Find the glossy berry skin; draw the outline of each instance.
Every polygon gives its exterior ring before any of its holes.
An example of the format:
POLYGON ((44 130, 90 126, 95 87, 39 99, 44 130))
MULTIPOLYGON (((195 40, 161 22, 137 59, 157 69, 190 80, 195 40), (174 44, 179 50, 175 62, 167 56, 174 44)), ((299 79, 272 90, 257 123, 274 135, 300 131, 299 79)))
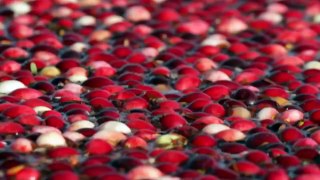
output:
POLYGON ((71 179, 131 180, 146 179, 184 179, 207 180, 227 179, 304 180, 319 179, 320 107, 319 91, 320 83, 320 63, 318 55, 320 44, 320 4, 316 0, 276 1, 242 1, 238 0, 220 1, 209 0, 195 1, 137 0, 85 0, 77 1, 67 0, 33 1, 0 0, 0 166, 3 179, 37 180, 42 179, 71 179))

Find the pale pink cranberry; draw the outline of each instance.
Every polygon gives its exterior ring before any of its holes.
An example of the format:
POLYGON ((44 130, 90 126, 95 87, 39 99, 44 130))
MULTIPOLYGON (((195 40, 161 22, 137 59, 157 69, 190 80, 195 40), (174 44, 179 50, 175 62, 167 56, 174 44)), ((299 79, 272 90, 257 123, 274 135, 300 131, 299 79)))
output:
MULTIPOLYGON (((82 0, 78 2, 81 7, 92 7, 97 5, 102 2, 99 0, 82 0)), ((70 1, 68 0, 55 0, 58 1, 70 1)))
POLYGON ((242 140, 247 136, 244 133, 239 130, 235 129, 227 129, 222 131, 221 131, 214 136, 221 139, 223 139, 225 141, 230 142, 242 140))
POLYGON ((281 3, 275 3, 277 2, 273 3, 272 3, 268 5, 267 10, 272 12, 276 12, 282 14, 288 11, 288 7, 285 5, 281 3))
POLYGON ((36 21, 36 18, 33 16, 29 14, 23 14, 25 15, 20 15, 14 18, 13 22, 17 24, 31 25, 32 24, 36 21))
POLYGON ((231 44, 227 41, 227 39, 224 35, 220 34, 214 34, 209 36, 201 42, 201 45, 204 46, 214 46, 223 47, 227 47, 231 44))
POLYGON ((265 12, 259 15, 259 17, 260 19, 268 21, 274 24, 278 24, 281 23, 281 22, 283 19, 282 15, 276 12, 268 11, 266 12, 265 12))
POLYGON ((231 81, 231 78, 225 73, 221 71, 217 70, 213 70, 206 72, 204 75, 204 79, 211 82, 222 81, 222 80, 231 81))
POLYGON ((147 57, 152 58, 156 57, 159 53, 159 52, 156 48, 150 47, 146 47, 142 49, 141 52, 141 53, 147 57))
POLYGON ((97 30, 93 32, 92 32, 89 37, 89 42, 101 42, 106 40, 110 38, 112 34, 110 34, 112 33, 106 30, 97 30))
POLYGON ((128 172, 128 175, 127 175, 129 179, 158 179, 162 177, 163 175, 163 173, 159 170, 152 166, 146 165, 142 165, 137 167, 136 167, 132 169, 132 170, 128 172))
POLYGON ((67 90, 74 93, 74 94, 79 95, 84 91, 84 89, 81 85, 74 83, 68 83, 62 88, 65 90, 67 90))
POLYGON ((65 138, 74 142, 77 142, 82 140, 85 139, 85 136, 80 133, 71 131, 67 131, 63 133, 64 138, 65 138))
POLYGON ((245 30, 248 28, 248 25, 242 20, 238 18, 234 17, 232 18, 226 18, 219 21, 221 21, 218 25, 217 29, 222 32, 233 34, 235 34, 245 30))
POLYGON ((52 147, 63 146, 67 146, 66 140, 65 139, 62 135, 61 133, 56 133, 58 132, 50 131, 52 132, 47 132, 42 134, 37 138, 36 143, 38 146, 42 146, 46 147, 47 146, 52 147))
POLYGON ((202 58, 198 59, 195 63, 195 65, 194 65, 196 69, 202 72, 205 72, 209 70, 213 69, 217 67, 217 64, 215 62, 208 58, 202 58))
POLYGON ((103 67, 110 67, 112 66, 108 63, 104 61, 93 61, 89 63, 88 62, 88 66, 91 68, 96 69, 103 67))
POLYGON ((320 62, 318 61, 309 61, 311 62, 307 62, 305 65, 304 63, 304 68, 305 70, 312 69, 320 69, 320 62))
POLYGON ((38 60, 46 64, 47 65, 55 65, 62 60, 54 54, 50 52, 46 51, 37 51, 33 56, 31 60, 38 60))
POLYGON ((247 119, 251 118, 251 112, 246 108, 239 106, 237 107, 233 107, 231 111, 231 116, 235 117, 239 117, 247 119))
POLYGON ((70 47, 71 50, 75 51, 80 53, 83 52, 88 49, 88 45, 84 43, 80 42, 75 42, 77 43, 73 43, 70 47))
POLYGON ((124 18, 120 16, 113 13, 109 13, 105 14, 102 18, 103 23, 108 26, 110 26, 117 23, 125 21, 124 20, 124 18))
POLYGON ((100 131, 99 131, 92 136, 93 139, 101 139, 106 141, 112 145, 112 146, 116 146, 120 141, 123 141, 128 138, 122 133, 121 132, 113 131, 102 130, 100 131))
POLYGON ((19 138, 15 140, 11 145, 11 149, 17 152, 24 153, 28 153, 33 151, 33 144, 31 140, 24 138, 19 138))
POLYGON ((87 74, 87 70, 81 67, 74 67, 70 69, 66 72, 66 74, 67 78, 72 82, 83 82, 87 80, 88 79, 87 74))
POLYGON ((150 12, 144 7, 142 6, 131 6, 133 7, 129 7, 126 11, 125 15, 127 19, 134 22, 150 20, 151 16, 150 12))
POLYGON ((256 117, 259 119, 257 120, 271 119, 275 119, 279 112, 274 108, 272 107, 266 107, 262 109, 256 114, 256 117))
POLYGON ((287 110, 282 113, 281 112, 280 119, 282 120, 289 123, 294 123, 298 121, 303 119, 304 117, 303 111, 302 113, 301 111, 294 109, 289 109, 291 110, 287 110))
POLYGON ((259 90, 257 87, 249 85, 245 85, 243 86, 242 87, 242 88, 247 89, 251 91, 256 93, 260 92, 260 88, 259 90))
POLYGON ((14 13, 16 16, 21 15, 23 15, 29 13, 31 10, 31 8, 30 4, 26 3, 28 2, 18 1, 14 1, 8 5, 9 9, 11 9, 14 13))
POLYGON ((75 23, 77 26, 94 26, 96 24, 96 20, 95 17, 87 15, 86 15, 84 16, 83 16, 78 19, 77 20, 75 23))
POLYGON ((223 124, 209 124, 205 126, 202 130, 204 132, 208 134, 216 134, 220 132, 231 128, 223 124))
POLYGON ((50 126, 38 125, 40 126, 35 126, 32 128, 32 132, 34 133, 38 133, 43 134, 41 133, 53 132, 60 133, 62 132, 58 129, 54 127, 50 126))
POLYGON ((87 120, 81 120, 74 122, 69 126, 68 130, 71 131, 76 131, 80 129, 87 128, 94 128, 95 126, 95 124, 87 120))
POLYGON ((113 131, 120 132, 125 134, 129 134, 131 133, 131 129, 125 124, 119 121, 109 121, 107 122, 106 122, 100 125, 99 128, 100 130, 113 131))
POLYGON ((207 33, 210 27, 208 23, 202 20, 193 20, 188 22, 182 23, 179 27, 178 25, 177 31, 183 33, 190 33, 195 35, 199 35, 207 33))
POLYGON ((138 25, 132 28, 134 29, 132 31, 135 33, 140 35, 141 36, 145 36, 152 33, 153 31, 154 30, 150 27, 146 25, 142 24, 140 25, 138 25))
POLYGON ((316 15, 320 14, 320 5, 319 3, 315 3, 307 7, 306 12, 307 15, 310 16, 318 16, 316 15))
POLYGON ((9 94, 14 91, 18 89, 25 88, 27 87, 22 83, 20 81, 14 80, 6 80, 8 81, 4 81, 0 82, 0 93, 5 94, 9 94))

